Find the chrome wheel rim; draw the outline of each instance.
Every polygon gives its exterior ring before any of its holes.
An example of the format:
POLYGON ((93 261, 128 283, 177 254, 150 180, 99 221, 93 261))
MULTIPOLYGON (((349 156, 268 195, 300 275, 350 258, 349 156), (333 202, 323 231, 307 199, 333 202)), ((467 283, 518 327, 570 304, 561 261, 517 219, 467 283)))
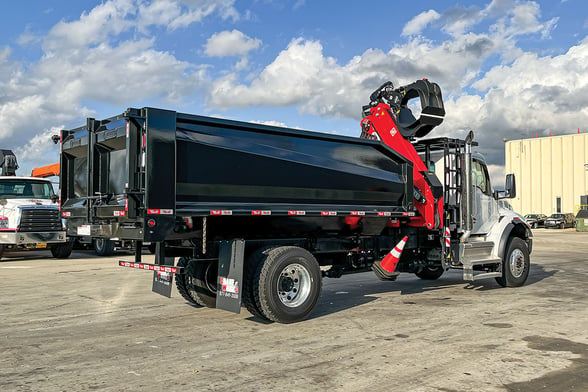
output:
POLYGON ((519 249, 514 249, 509 258, 510 271, 513 277, 519 278, 523 275, 525 268, 525 258, 523 252, 519 249))
POLYGON ((277 288, 278 296, 282 304, 288 307, 295 307, 299 306, 309 298, 311 290, 311 277, 309 272, 305 267, 298 263, 294 263, 287 266, 281 271, 277 281, 277 288))

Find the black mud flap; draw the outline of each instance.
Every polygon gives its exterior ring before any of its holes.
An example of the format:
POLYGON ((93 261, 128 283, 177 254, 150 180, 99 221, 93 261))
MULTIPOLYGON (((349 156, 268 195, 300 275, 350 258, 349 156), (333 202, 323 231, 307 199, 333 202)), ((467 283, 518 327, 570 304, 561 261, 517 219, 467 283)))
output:
MULTIPOLYGON (((166 297, 171 298, 173 283, 174 274, 172 273, 160 271, 154 271, 153 280, 152 291, 166 297)), ((174 266, 176 260, 172 257, 165 257, 164 247, 158 242, 156 245, 155 260, 155 264, 161 265, 165 265, 174 266)))
POLYGON ((241 239, 236 239, 229 241, 222 241, 220 244, 219 253, 218 274, 216 308, 230 311, 236 313, 240 313, 241 303, 241 297, 243 274, 245 241, 241 239))

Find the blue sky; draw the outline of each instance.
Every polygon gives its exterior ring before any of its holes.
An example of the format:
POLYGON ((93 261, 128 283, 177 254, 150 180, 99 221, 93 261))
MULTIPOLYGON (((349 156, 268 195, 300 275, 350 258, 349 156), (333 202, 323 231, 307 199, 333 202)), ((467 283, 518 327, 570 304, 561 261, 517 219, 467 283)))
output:
POLYGON ((401 86, 424 77, 438 83, 443 90, 447 114, 444 124, 429 136, 464 136, 467 129, 473 129, 495 177, 503 177, 504 151, 503 140, 588 130, 588 38, 588 7, 583 0, 522 1, 508 0, 443 2, 435 1, 373 1, 366 3, 331 1, 143 0, 7 2, 0 17, 0 147, 16 150, 22 174, 28 174, 33 167, 58 161, 58 148, 50 143, 49 136, 60 129, 80 126, 88 116, 102 118, 118 114, 128 107, 155 106, 186 112, 274 124, 345 135, 359 135, 360 107, 366 103, 370 92, 388 79, 401 86))

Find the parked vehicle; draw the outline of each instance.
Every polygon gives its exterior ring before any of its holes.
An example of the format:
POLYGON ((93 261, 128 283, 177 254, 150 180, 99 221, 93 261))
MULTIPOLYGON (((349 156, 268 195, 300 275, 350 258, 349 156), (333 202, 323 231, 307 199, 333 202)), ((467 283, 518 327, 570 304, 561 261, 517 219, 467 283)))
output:
POLYGON ((421 139, 444 119, 445 112, 439 85, 421 80, 396 89, 389 81, 376 90, 363 110, 361 138, 346 137, 186 114, 155 108, 129 109, 121 115, 103 120, 88 119, 85 126, 62 132, 61 215, 66 219, 68 235, 112 239, 126 239, 155 243, 155 264, 142 263, 141 252, 136 252, 134 261, 118 261, 121 266, 154 271, 153 291, 171 297, 174 275, 179 293, 191 304, 240 312, 241 303, 254 315, 276 322, 289 323, 307 318, 319 300, 323 277, 336 278, 346 274, 373 270, 380 279, 394 281, 400 272, 412 273, 424 280, 438 279, 448 268, 462 269, 465 281, 494 277, 501 286, 523 286, 529 273, 533 234, 521 215, 498 206, 498 200, 516 196, 515 177, 507 174, 505 192, 492 191, 487 166, 482 156, 474 153, 473 131, 463 140, 448 138, 421 139), (421 115, 416 119, 409 108, 409 100, 420 98, 421 115))
POLYGON ((16 171, 18 167, 16 157, 11 150, 0 150, 0 166, 1 170, 0 183, 0 260, 5 250, 12 251, 30 249, 50 249, 54 258, 66 258, 70 256, 72 249, 71 243, 66 240, 65 230, 59 212, 58 199, 49 180, 37 178, 16 176, 16 171))
POLYGON ((545 222, 545 228, 556 228, 563 229, 567 227, 575 227, 575 218, 573 214, 569 213, 553 213, 545 222))
POLYGON ((532 228, 536 228, 540 226, 544 226, 547 218, 547 216, 543 214, 528 214, 524 216, 525 220, 532 228))

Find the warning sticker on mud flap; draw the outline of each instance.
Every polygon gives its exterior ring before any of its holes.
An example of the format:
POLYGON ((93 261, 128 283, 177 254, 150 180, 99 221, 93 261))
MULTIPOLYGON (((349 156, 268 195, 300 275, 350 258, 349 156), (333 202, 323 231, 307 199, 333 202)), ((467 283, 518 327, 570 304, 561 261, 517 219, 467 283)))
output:
POLYGON ((221 286, 221 290, 220 295, 231 298, 236 299, 238 298, 239 290, 239 282, 234 279, 223 277, 219 277, 219 282, 221 286))

